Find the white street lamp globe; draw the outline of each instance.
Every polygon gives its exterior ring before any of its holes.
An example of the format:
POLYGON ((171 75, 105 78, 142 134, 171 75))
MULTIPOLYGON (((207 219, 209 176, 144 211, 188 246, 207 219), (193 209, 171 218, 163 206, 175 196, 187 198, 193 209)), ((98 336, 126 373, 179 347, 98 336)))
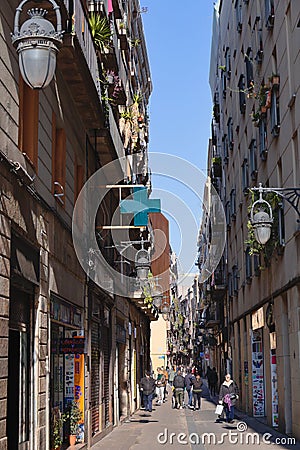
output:
POLYGON ((141 280, 146 280, 148 277, 149 272, 151 265, 149 252, 144 249, 140 249, 142 250, 137 251, 135 258, 135 269, 137 274, 137 278, 141 280))
POLYGON ((14 27, 14 34, 12 34, 12 43, 16 46, 19 57, 19 66, 22 77, 29 86, 34 89, 40 89, 49 85, 54 75, 56 67, 56 56, 58 52, 58 46, 62 43, 61 16, 58 7, 54 0, 50 0, 56 13, 57 23, 57 32, 52 23, 43 17, 48 13, 45 9, 35 8, 28 10, 29 19, 24 22, 19 31, 19 19, 23 4, 28 2, 23 0, 20 4, 16 11, 14 27))
POLYGON ((161 313, 164 314, 168 314, 170 310, 170 307, 168 302, 167 302, 163 303, 163 304, 161 308, 161 313))
POLYGON ((254 215, 253 219, 253 223, 254 235, 256 240, 259 244, 264 245, 267 243, 270 238, 271 234, 272 219, 270 218, 269 214, 264 211, 259 211, 254 215))
POLYGON ((160 308, 162 303, 163 295, 162 289, 160 285, 155 285, 153 289, 151 294, 153 301, 153 305, 157 307, 158 309, 160 308))

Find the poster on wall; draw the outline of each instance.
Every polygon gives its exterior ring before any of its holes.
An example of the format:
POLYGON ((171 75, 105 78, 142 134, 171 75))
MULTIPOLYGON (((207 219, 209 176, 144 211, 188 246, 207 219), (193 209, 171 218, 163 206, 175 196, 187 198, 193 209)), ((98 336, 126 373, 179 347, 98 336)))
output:
POLYGON ((278 396, 277 377, 277 373, 276 354, 276 350, 274 349, 275 350, 271 350, 270 361, 271 359, 271 381, 272 403, 272 423, 273 427, 278 427, 278 396))
POLYGON ((64 407, 65 407, 74 400, 74 355, 72 354, 68 354, 64 356, 65 360, 65 384, 64 403, 64 407))
POLYGON ((265 414, 265 403, 264 380, 264 362, 263 345, 263 341, 262 328, 260 328, 252 331, 252 386, 253 408, 253 417, 263 417, 265 414))
POLYGON ((77 403, 82 414, 79 427, 79 431, 77 435, 77 442, 84 442, 84 354, 75 354, 74 363, 74 392, 75 400, 77 403))

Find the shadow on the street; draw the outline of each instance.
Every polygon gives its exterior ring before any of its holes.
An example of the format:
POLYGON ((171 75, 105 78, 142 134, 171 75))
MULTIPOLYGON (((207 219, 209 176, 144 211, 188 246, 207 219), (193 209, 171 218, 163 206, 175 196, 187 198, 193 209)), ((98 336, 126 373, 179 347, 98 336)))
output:
POLYGON ((148 423, 157 423, 158 421, 159 420, 143 419, 138 420, 134 419, 135 420, 130 420, 130 423, 139 423, 143 424, 148 423))

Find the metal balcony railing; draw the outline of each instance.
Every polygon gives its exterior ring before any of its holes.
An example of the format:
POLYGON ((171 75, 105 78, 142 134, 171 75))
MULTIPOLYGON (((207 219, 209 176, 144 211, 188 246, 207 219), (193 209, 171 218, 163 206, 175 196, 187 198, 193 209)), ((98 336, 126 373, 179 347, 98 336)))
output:
POLYGON ((90 72, 98 94, 100 103, 101 101, 101 92, 100 79, 97 59, 97 55, 95 49, 94 44, 90 30, 89 25, 87 13, 82 0, 63 0, 70 17, 69 28, 67 31, 76 36, 90 72))

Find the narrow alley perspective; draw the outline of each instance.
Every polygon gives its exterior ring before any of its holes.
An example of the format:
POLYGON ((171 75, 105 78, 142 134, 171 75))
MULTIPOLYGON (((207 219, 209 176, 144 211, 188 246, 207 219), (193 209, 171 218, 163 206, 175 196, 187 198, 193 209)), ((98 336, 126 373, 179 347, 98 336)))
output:
POLYGON ((172 397, 172 391, 169 387, 166 402, 161 405, 154 405, 152 413, 147 412, 142 409, 138 411, 126 422, 96 444, 93 449, 139 450, 146 449, 178 449, 183 448, 204 450, 219 447, 226 450, 235 448, 239 449, 245 446, 245 448, 266 450, 274 447, 280 449, 300 449, 300 444, 294 439, 275 431, 264 423, 248 417, 241 413, 237 413, 236 418, 233 424, 226 423, 225 419, 215 414, 216 404, 219 397, 211 397, 205 383, 202 395, 201 410, 194 410, 187 407, 188 399, 186 394, 184 409, 175 409, 172 397))
POLYGON ((0 450, 111 450, 192 449, 300 449, 300 0, 50 0, 0 0, 0 450))

